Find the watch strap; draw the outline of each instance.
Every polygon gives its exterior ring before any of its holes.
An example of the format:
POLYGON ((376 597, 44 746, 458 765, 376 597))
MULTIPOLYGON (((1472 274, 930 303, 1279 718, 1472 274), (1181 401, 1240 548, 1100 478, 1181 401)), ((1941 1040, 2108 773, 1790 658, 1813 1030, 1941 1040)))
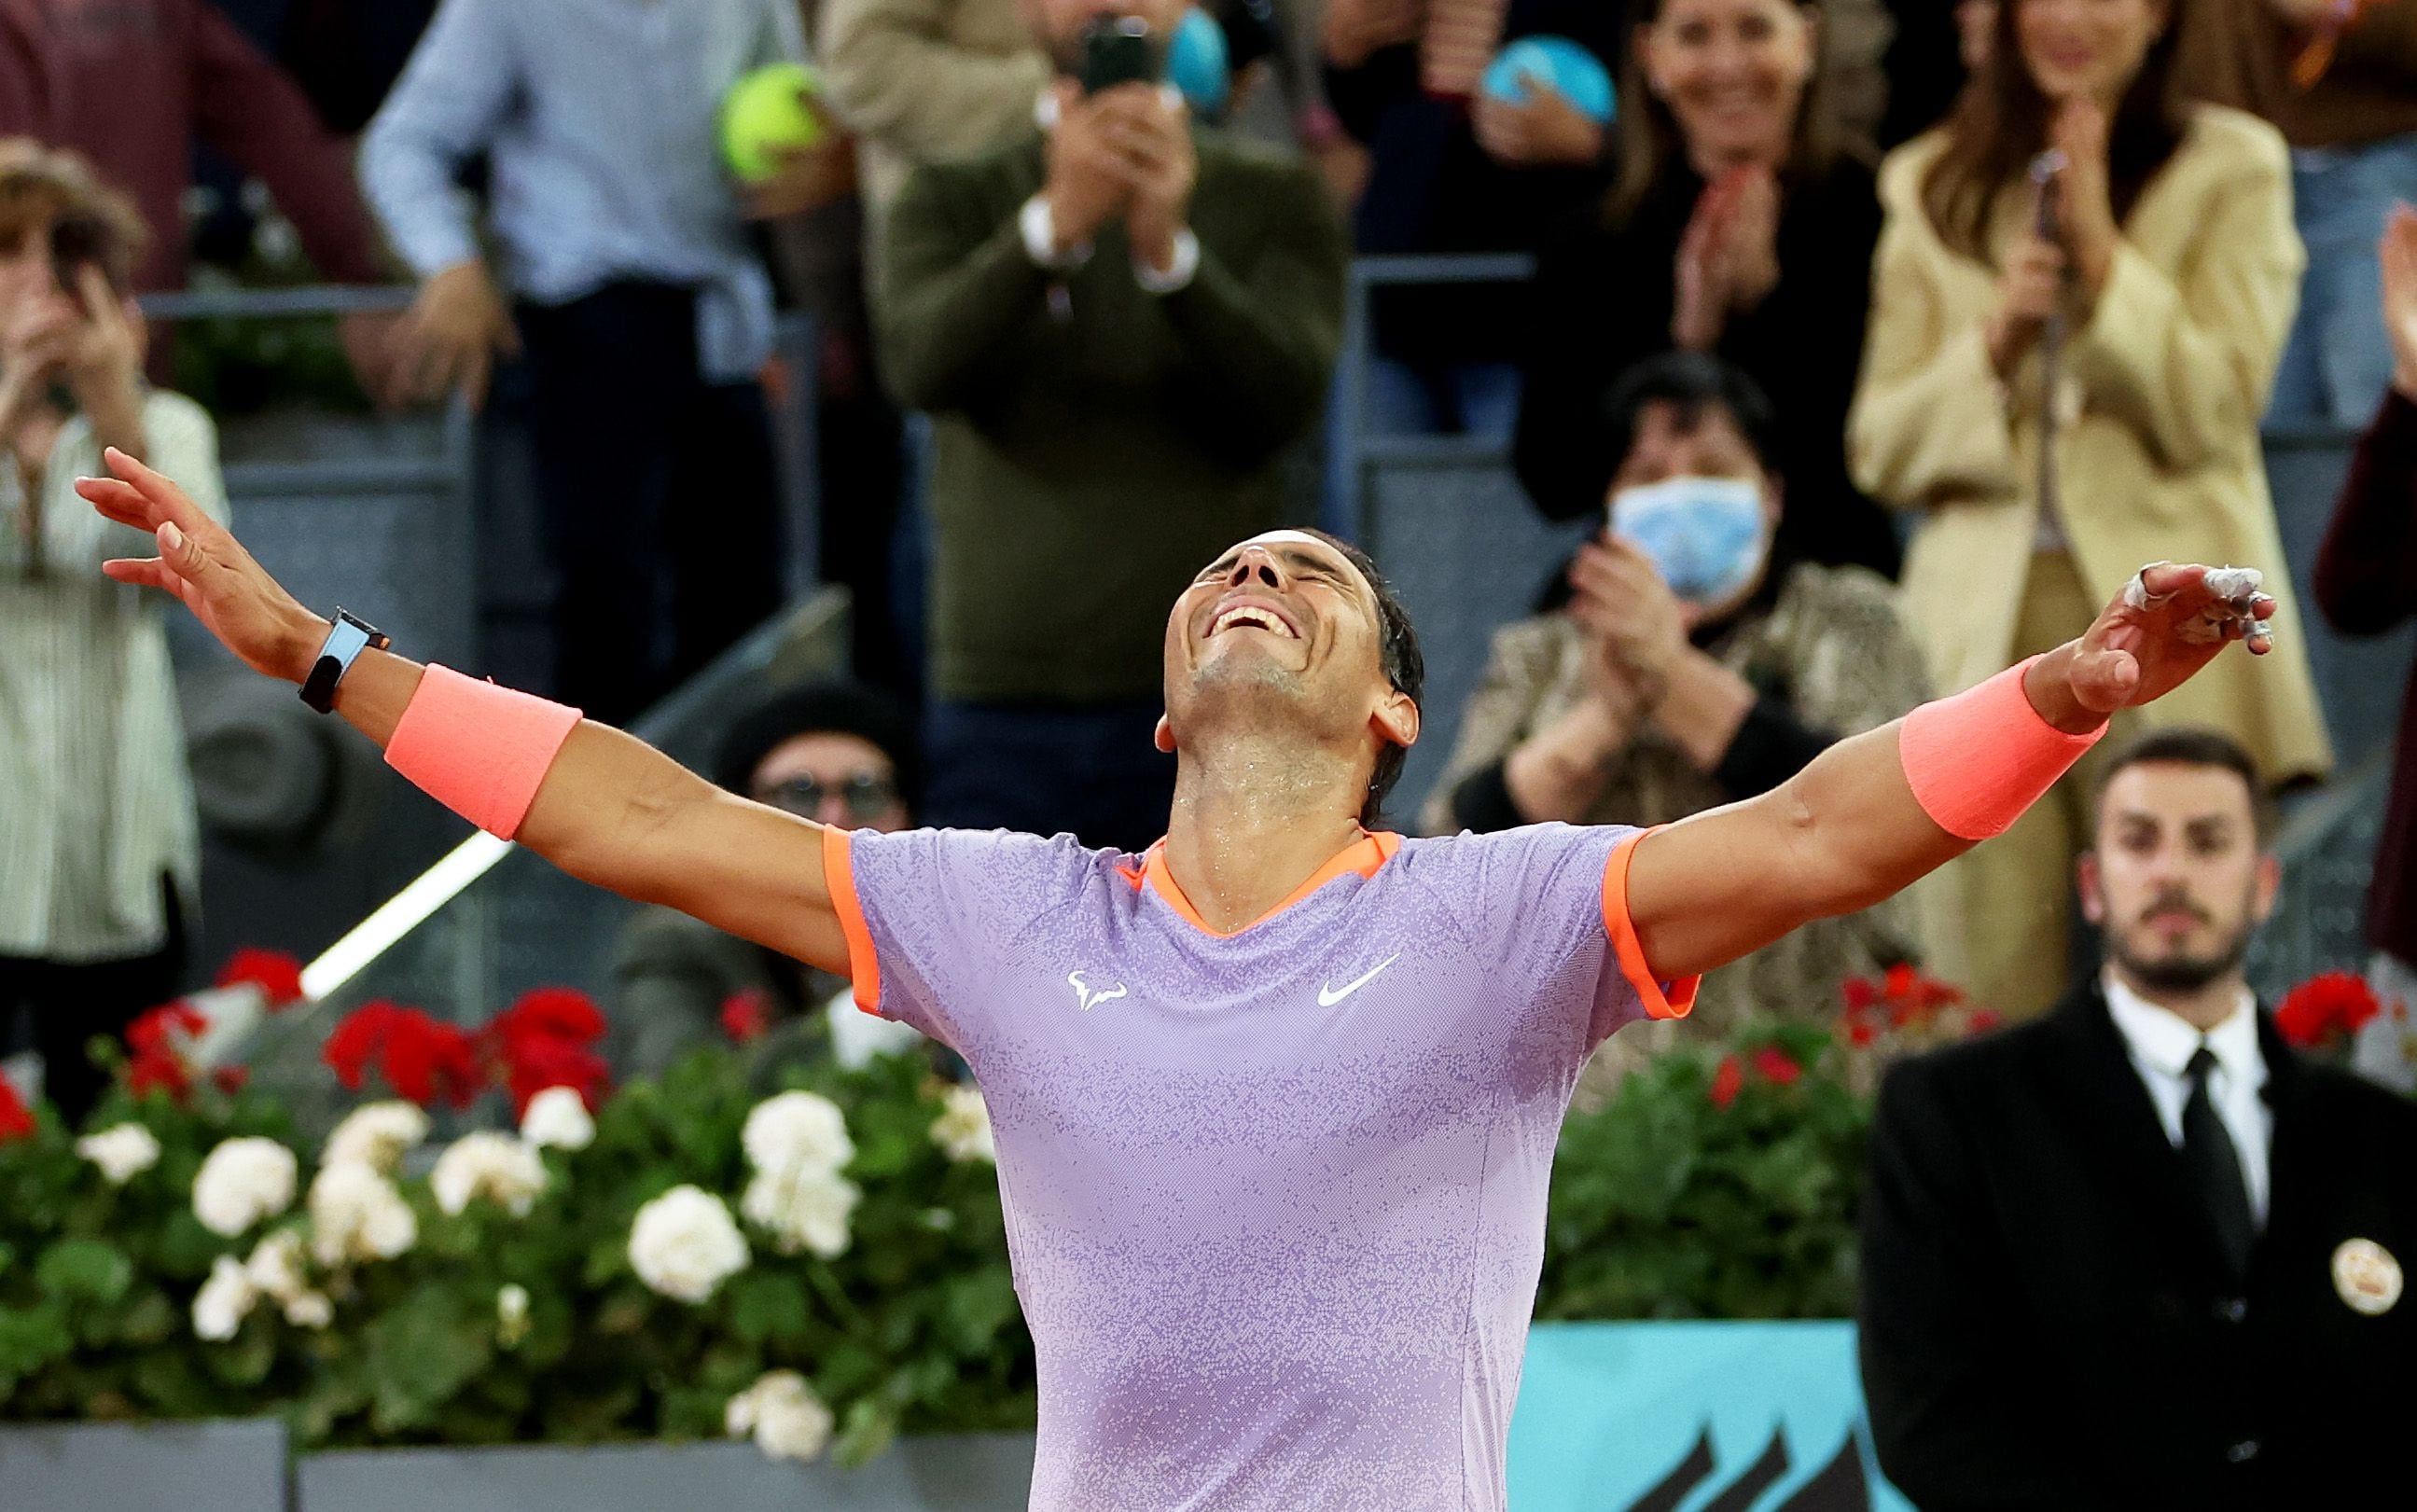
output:
POLYGON ((391 639, 372 626, 339 608, 332 627, 298 695, 312 709, 323 714, 331 712, 340 682, 364 649, 388 649, 391 639))

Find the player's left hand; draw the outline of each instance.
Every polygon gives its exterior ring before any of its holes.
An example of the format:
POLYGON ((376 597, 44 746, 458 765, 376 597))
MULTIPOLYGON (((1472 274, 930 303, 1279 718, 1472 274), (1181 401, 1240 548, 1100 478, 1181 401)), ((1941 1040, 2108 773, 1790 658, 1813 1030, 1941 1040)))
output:
POLYGON ((2262 591, 2260 574, 2254 569, 2157 564, 2142 569, 2082 638, 2036 662, 2025 682, 2034 706, 2053 724, 2080 733, 2093 729, 2116 710, 2146 704, 2167 694, 2199 672, 2234 641, 2244 643, 2252 654, 2263 655, 2274 647, 2269 621, 2278 609, 2277 600, 2262 591))

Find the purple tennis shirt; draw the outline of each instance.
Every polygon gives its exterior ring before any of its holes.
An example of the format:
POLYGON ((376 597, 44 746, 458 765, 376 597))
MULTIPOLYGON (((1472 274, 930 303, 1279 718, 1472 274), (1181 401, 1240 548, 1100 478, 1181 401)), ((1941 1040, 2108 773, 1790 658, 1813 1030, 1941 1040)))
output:
POLYGON ((1363 837, 1264 919, 1226 936, 1203 924, 1154 850, 1141 858, 1006 832, 830 833, 825 865, 847 935, 859 1004, 945 1041, 973 1067, 992 1116, 1014 1277, 1037 1353, 1041 1408, 1032 1506, 1050 1509, 1501 1509, 1506 1440, 1543 1253, 1548 1172, 1566 1105, 1589 1052, 1624 1022, 1685 1013, 1695 987, 1653 982, 1636 946, 1624 888, 1635 831, 1544 825, 1478 838, 1363 837))

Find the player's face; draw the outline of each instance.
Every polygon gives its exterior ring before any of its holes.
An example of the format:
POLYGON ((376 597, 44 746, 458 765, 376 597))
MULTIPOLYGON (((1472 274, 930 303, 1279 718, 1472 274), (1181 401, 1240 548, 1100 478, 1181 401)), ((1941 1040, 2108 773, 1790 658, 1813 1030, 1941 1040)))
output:
POLYGON ((1359 569, 1334 547, 1306 533, 1278 530, 1240 543, 1202 570, 1173 608, 1165 635, 1166 684, 1170 727, 1218 716, 1217 710, 1233 705, 1249 719, 1281 718, 1315 736, 1356 740, 1375 718, 1402 745, 1415 738, 1415 712, 1402 712, 1409 700, 1393 690, 1382 668, 1380 616, 1375 590, 1359 569))
POLYGON ((1170 616, 1167 651, 1170 667, 1189 673, 1184 682, 1238 677, 1264 683, 1303 684, 1330 669, 1381 679, 1377 612, 1374 591, 1356 567, 1336 549, 1304 533, 1279 530, 1239 544, 1201 570, 1170 616))
POLYGON ((2095 851, 2082 865, 2084 912, 2105 930, 2108 955, 2130 975, 2151 989, 2194 991, 2232 971, 2243 958, 2252 932, 2271 914, 2279 872, 2257 838, 2250 791, 2239 775, 2224 767, 2173 763, 2145 763, 2123 768, 2107 785, 2100 811, 2095 851))

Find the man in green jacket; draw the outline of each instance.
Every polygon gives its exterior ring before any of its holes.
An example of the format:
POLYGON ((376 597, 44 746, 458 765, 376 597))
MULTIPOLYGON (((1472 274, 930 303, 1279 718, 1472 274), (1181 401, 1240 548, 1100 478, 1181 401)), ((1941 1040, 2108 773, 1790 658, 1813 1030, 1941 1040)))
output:
POLYGON ((1036 100, 1037 133, 985 159, 917 168, 891 208, 874 295, 887 372, 902 402, 934 416, 928 822, 946 826, 1072 831, 1089 844, 1139 851, 1162 831, 1175 779, 1173 759, 1151 748, 1160 696, 1162 606, 1227 543, 1280 522, 1283 453, 1316 418, 1339 339, 1347 246, 1339 217, 1311 169, 1192 125, 1172 88, 1133 82, 1086 94, 1079 83, 1085 28, 1102 13, 1143 20, 1159 54, 1182 11, 1181 0, 1024 0, 1058 77, 1036 100))

